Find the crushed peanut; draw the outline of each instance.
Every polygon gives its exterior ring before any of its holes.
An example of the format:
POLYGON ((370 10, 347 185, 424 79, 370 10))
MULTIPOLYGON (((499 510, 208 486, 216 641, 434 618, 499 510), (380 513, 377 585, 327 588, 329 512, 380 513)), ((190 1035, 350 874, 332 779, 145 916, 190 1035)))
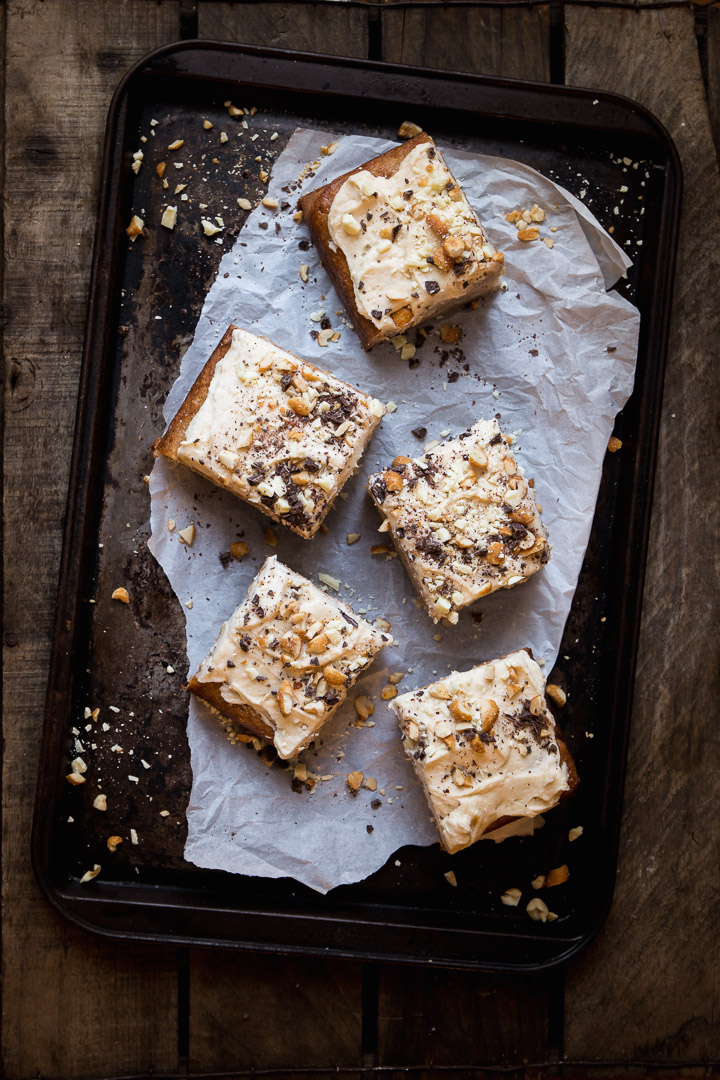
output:
POLYGON ((122 587, 118 587, 112 592, 111 599, 120 601, 126 604, 130 603, 129 602, 129 594, 126 588, 122 587))

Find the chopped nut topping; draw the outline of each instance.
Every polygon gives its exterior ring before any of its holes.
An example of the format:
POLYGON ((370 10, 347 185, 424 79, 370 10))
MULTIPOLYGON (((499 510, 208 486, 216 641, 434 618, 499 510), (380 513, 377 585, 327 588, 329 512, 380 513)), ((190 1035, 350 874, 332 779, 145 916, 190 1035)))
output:
POLYGON ((166 170, 166 162, 159 162, 156 167, 156 172, 159 178, 163 177, 166 170))
POLYGON ((611 436, 608 442, 608 452, 614 453, 621 449, 622 445, 622 441, 618 438, 614 436, 611 436))
POLYGON ((364 721, 374 714, 374 706, 370 698, 365 695, 360 695, 354 699, 354 707, 359 718, 364 721))
POLYGON ((105 794, 100 794, 96 796, 93 802, 93 807, 100 811, 107 811, 107 799, 105 794))
POLYGON ((534 889, 538 890, 544 887, 546 883, 546 879, 545 875, 539 875, 531 881, 531 885, 534 889))
POLYGON ((163 213, 161 219, 161 225, 169 230, 173 230, 177 221, 177 207, 173 206, 168 206, 163 213))
POLYGON ((500 898, 503 905, 508 906, 517 907, 522 896, 521 890, 513 887, 505 891, 500 898))
POLYGON ((130 603, 129 602, 129 594, 126 588, 120 587, 114 590, 111 596, 112 600, 118 600, 126 604, 130 603))
POLYGON ((343 686, 347 684, 347 677, 343 672, 333 665, 327 665, 323 670, 323 675, 325 679, 330 685, 337 686, 343 686))
POLYGON ((126 230, 126 233, 133 243, 134 243, 138 236, 142 234, 144 223, 143 219, 136 215, 135 214, 132 218, 130 223, 126 230))
POLYGON ((179 139, 168 145, 168 150, 176 150, 180 148, 184 145, 184 140, 179 139))
POLYGON ((551 870, 547 876, 547 887, 552 887, 560 885, 564 883, 569 879, 570 873, 568 866, 565 864, 551 870))
POLYGON ((102 867, 98 864, 94 864, 92 870, 86 871, 84 875, 80 879, 80 883, 86 883, 94 879, 101 871, 102 867))
POLYGON ((106 842, 108 850, 112 853, 116 852, 118 846, 123 842, 123 837, 116 835, 108 837, 106 842))
POLYGON ((422 133, 422 128, 410 121, 405 120, 400 126, 397 133, 399 138, 407 140, 416 136, 422 133))
POLYGON ((573 842, 577 839, 582 835, 584 830, 582 826, 577 826, 569 830, 568 835, 568 841, 573 842))
POLYGON ((347 784, 351 791, 356 792, 360 789, 365 775, 359 771, 354 771, 349 773, 346 779, 347 784))
POLYGON ((548 920, 549 910, 546 904, 538 897, 531 899, 526 908, 527 913, 533 921, 540 921, 544 923, 548 920))
POLYGON ((560 707, 562 707, 566 704, 567 698, 565 691, 561 687, 556 684, 547 684, 546 689, 546 694, 554 703, 560 707))
POLYGON ((206 120, 203 121, 203 128, 206 130, 212 130, 214 126, 210 121, 206 119, 206 120))
POLYGON ((457 887, 457 880, 456 875, 454 871, 450 870, 443 875, 446 881, 453 887, 457 887))
POLYGON ((72 771, 72 772, 66 775, 66 780, 71 784, 75 786, 86 783, 85 777, 76 771, 72 771))
POLYGON ((252 210, 252 204, 248 199, 244 198, 238 198, 237 200, 238 206, 242 209, 246 211, 252 210))
POLYGON ((194 543, 196 532, 195 524, 191 523, 190 525, 178 532, 178 537, 180 542, 190 547, 194 543))

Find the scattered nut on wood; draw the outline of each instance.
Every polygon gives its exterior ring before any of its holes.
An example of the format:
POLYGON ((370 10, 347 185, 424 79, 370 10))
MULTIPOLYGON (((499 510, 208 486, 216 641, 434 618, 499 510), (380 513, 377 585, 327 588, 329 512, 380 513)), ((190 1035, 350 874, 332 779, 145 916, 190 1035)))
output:
POLYGON ((184 145, 184 140, 178 139, 168 145, 168 150, 176 150, 180 148, 184 145))
POLYGON ((457 887, 457 880, 456 875, 454 871, 450 870, 443 875, 446 881, 453 887, 457 887))
POLYGON ((347 533, 346 536, 346 541, 349 546, 357 542, 361 537, 361 533, 347 533))
POLYGON ((582 835, 584 830, 582 826, 578 826, 570 829, 568 833, 568 841, 573 842, 577 839, 582 835))
POLYGON ((546 886, 546 879, 545 875, 539 875, 531 881, 531 885, 533 889, 538 890, 546 886))
POLYGON ((559 685, 550 683, 546 687, 546 694, 554 703, 560 707, 566 705, 567 697, 565 692, 559 685))
POLYGON ((159 162, 156 167, 156 172, 158 177, 162 178, 166 170, 166 162, 159 162))
POLYGON ((133 243, 142 233, 144 225, 143 219, 136 215, 133 215, 130 223, 126 230, 126 233, 133 243))
POLYGON ((244 198, 238 198, 237 200, 238 206, 242 209, 246 211, 252 210, 252 204, 248 199, 244 198))
POLYGON ((206 130, 212 130, 214 125, 207 119, 203 121, 203 128, 206 130))
POLYGON ((85 777, 78 772, 74 771, 66 775, 66 780, 73 785, 77 786, 86 782, 85 777))
POLYGON ((100 873, 102 868, 100 864, 94 864, 92 870, 86 871, 84 875, 80 879, 80 883, 86 883, 92 880, 100 873))
POLYGON ((123 838, 114 834, 113 836, 108 837, 106 842, 108 850, 112 853, 116 851, 118 846, 123 842, 123 838))
POLYGON ((130 603, 129 602, 129 594, 126 588, 120 587, 114 590, 111 596, 112 600, 118 600, 126 604, 130 603))
POLYGON ((618 438, 614 436, 611 436, 608 442, 608 446, 607 448, 609 452, 614 453, 621 449, 622 445, 622 441, 618 438))
POLYGON ((229 552, 233 559, 240 561, 248 554, 250 550, 248 545, 243 541, 237 541, 230 545, 229 552))
POLYGON ((409 139, 421 134, 423 129, 413 122, 409 121, 404 121, 400 126, 397 133, 399 138, 404 139, 409 139))
POLYGON ((222 227, 214 224, 207 219, 201 219, 201 225, 205 235, 211 237, 222 231, 222 227))
POLYGON ((93 802, 93 808, 94 808, 100 811, 107 811, 107 799, 105 794, 100 794, 96 796, 93 802))
POLYGON ((360 789, 365 775, 360 771, 352 771, 347 775, 346 782, 351 791, 356 792, 360 789))

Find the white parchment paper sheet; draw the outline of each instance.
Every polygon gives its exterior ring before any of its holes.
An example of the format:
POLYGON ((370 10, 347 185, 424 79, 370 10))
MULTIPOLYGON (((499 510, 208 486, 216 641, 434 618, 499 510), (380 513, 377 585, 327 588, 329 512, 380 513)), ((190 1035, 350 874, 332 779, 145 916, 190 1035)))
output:
MULTIPOLYGON (((372 621, 379 614, 389 619, 397 645, 385 651, 356 689, 376 697, 375 727, 357 728, 350 698, 305 758, 311 772, 333 778, 319 782, 314 794, 292 792, 289 771, 266 767, 252 749, 231 745, 211 712, 191 698, 188 727, 193 775, 185 856, 199 866, 268 877, 291 876, 321 892, 368 876, 404 844, 431 845, 437 837, 423 796, 402 751, 396 722, 378 696, 389 672, 406 671, 401 691, 526 645, 550 667, 555 660, 589 536, 604 455, 614 418, 632 391, 639 324, 637 310, 617 294, 605 292, 624 272, 630 261, 579 202, 545 177, 517 162, 445 150, 445 155, 493 240, 506 255, 506 290, 447 320, 462 326, 461 354, 454 354, 433 332, 419 351, 420 365, 411 369, 387 342, 366 355, 340 315, 340 304, 314 250, 299 250, 307 229, 291 220, 299 191, 282 192, 334 137, 325 131, 297 131, 275 164, 269 192, 291 208, 273 211, 260 206, 250 214, 232 250, 225 254, 164 411, 169 422, 230 321, 266 337, 398 408, 383 420, 360 468, 327 520, 329 533, 306 542, 276 525, 278 558, 312 579, 322 571, 342 580, 341 596, 372 621), (461 432, 478 418, 498 415, 504 431, 518 433, 517 458, 535 482, 553 548, 551 562, 527 584, 484 599, 480 623, 466 611, 455 628, 437 627, 413 602, 415 596, 399 560, 369 556, 379 522, 364 488, 367 474, 400 453, 417 456, 427 440, 461 432), (540 232, 555 244, 520 242, 504 214, 537 203, 550 213, 540 232), (310 314, 324 311, 342 335, 339 343, 323 349, 310 337, 310 314), (355 768, 377 778, 380 792, 349 795, 344 776, 355 768), (299 264, 309 264, 309 283, 300 283, 299 264), (346 533, 361 532, 362 540, 349 548, 346 533), (428 428, 423 441, 410 434, 418 425, 428 428)), ((185 611, 190 671, 194 671, 271 549, 262 542, 268 519, 183 468, 158 459, 151 474, 151 550, 163 567, 185 611), (218 556, 243 535, 252 556, 224 568, 218 556), (178 531, 194 520, 198 531, 192 548, 178 543, 178 531), (175 533, 166 528, 170 517, 178 521, 175 533)), ((303 187, 308 191, 388 148, 390 142, 346 136, 303 187)))

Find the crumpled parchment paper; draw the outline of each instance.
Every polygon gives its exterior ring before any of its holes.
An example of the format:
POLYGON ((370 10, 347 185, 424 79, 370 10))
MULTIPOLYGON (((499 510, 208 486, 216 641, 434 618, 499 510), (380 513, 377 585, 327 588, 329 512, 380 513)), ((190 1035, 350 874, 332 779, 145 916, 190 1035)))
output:
POLYGON ((341 579, 340 595, 368 619, 387 617, 397 645, 385 650, 304 758, 310 772, 323 777, 312 794, 291 790, 291 771, 267 767, 247 745, 231 745, 216 718, 200 702, 190 700, 188 729, 193 777, 185 858, 199 866, 268 877, 290 876, 320 892, 367 877, 404 844, 428 845, 438 839, 425 800, 402 750, 396 721, 378 695, 390 672, 405 671, 401 692, 526 645, 550 668, 555 660, 588 540, 612 420, 632 391, 639 325, 638 310, 609 288, 625 271, 630 261, 581 203, 559 186, 519 162, 453 151, 444 156, 506 261, 505 290, 444 320, 464 329, 459 348, 442 344, 436 328, 418 351, 419 364, 411 368, 388 342, 364 354, 313 248, 298 249, 308 231, 292 220, 297 196, 384 151, 391 143, 361 136, 345 137, 299 190, 283 191, 335 136, 326 131, 298 130, 276 162, 268 191, 289 209, 255 208, 223 260, 164 410, 169 422, 230 321, 245 327, 397 407, 382 422, 355 476, 325 522, 330 531, 306 542, 277 525, 278 545, 271 550, 262 539, 270 520, 183 468, 158 459, 151 474, 151 550, 163 567, 185 611, 190 672, 194 671, 270 551, 313 581, 321 571, 341 579), (436 626, 414 602, 415 595, 399 560, 369 555, 380 521, 365 491, 366 476, 399 453, 418 456, 428 440, 455 436, 479 418, 498 415, 504 432, 517 434, 516 457, 534 479, 552 547, 552 561, 526 584, 488 597, 475 606, 480 622, 466 610, 455 628, 436 626), (521 242, 504 214, 536 203, 549 213, 540 233, 555 244, 521 242), (341 332, 341 341, 324 349, 309 335, 322 311, 341 332), (375 698, 374 726, 357 728, 352 698, 363 692, 375 698), (378 791, 350 795, 344 777, 353 769, 378 780, 378 791), (224 568, 219 557, 240 536, 250 545, 251 555, 224 568), (191 548, 178 542, 178 531, 194 521, 197 535, 191 548), (299 280, 300 263, 309 264, 309 283, 299 280), (362 540, 348 547, 346 533, 361 532, 362 540), (410 432, 426 426, 423 440, 410 432))

